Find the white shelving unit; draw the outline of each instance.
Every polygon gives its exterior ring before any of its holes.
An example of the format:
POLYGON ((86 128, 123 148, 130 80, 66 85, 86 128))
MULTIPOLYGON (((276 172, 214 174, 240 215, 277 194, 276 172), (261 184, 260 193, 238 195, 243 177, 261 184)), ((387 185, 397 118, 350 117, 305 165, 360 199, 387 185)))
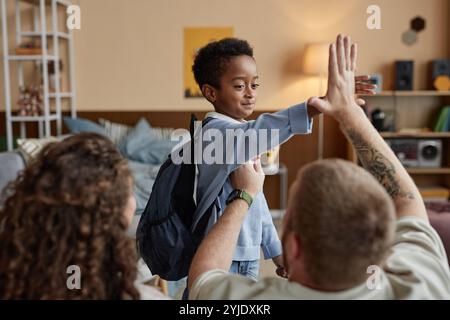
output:
POLYGON ((20 123, 20 134, 22 138, 26 138, 26 122, 38 122, 39 137, 51 136, 51 122, 56 121, 57 136, 62 134, 62 99, 70 99, 70 109, 72 118, 76 118, 76 95, 74 54, 73 35, 71 30, 64 32, 58 31, 58 5, 66 8, 72 4, 68 1, 62 0, 15 0, 15 29, 16 47, 20 45, 24 38, 39 38, 42 46, 42 55, 11 55, 8 43, 7 0, 1 0, 2 35, 3 43, 4 85, 6 120, 7 146, 9 151, 13 149, 13 123, 20 123), (23 62, 38 61, 42 63, 43 95, 43 116, 13 116, 11 102, 10 63, 17 63, 18 77, 18 86, 25 86, 23 62), (60 69, 60 40, 68 41, 68 66, 70 86, 70 92, 61 92, 60 69), (34 16, 33 21, 34 31, 23 31, 21 23, 21 1, 33 5, 34 16), (49 86, 48 61, 54 61, 55 77, 56 78, 54 92, 50 92, 49 86), (48 7, 51 11, 51 31, 47 31, 47 19, 46 12, 48 7), (47 45, 49 41, 53 41, 53 54, 49 54, 47 45), (55 110, 51 111, 50 99, 54 99, 55 110))

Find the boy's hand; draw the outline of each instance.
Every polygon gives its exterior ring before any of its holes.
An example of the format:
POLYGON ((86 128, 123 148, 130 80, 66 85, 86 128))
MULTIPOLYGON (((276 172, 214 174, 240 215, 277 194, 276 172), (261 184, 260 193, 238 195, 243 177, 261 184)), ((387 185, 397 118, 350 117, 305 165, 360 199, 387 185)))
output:
POLYGON ((272 259, 277 268, 276 271, 277 275, 284 278, 288 278, 288 275, 284 265, 283 257, 281 255, 276 257, 275 257, 272 259))
POLYGON ((376 95, 376 91, 375 90, 378 86, 369 82, 371 76, 367 75, 363 75, 361 76, 356 76, 355 79, 355 91, 356 95, 376 95))
POLYGON ((329 62, 329 73, 328 88, 326 96, 322 99, 314 98, 309 101, 312 106, 325 114, 333 117, 337 120, 343 119, 354 109, 359 107, 355 100, 355 78, 354 74, 356 69, 357 47, 355 43, 352 45, 349 37, 339 35, 335 44, 330 45, 329 62))
POLYGON ((238 189, 244 190, 252 196, 253 198, 262 190, 265 177, 264 173, 262 169, 261 164, 259 157, 257 157, 256 160, 250 162, 250 163, 243 165, 237 169, 232 173, 230 177, 233 188, 238 189))
MULTIPOLYGON (((376 95, 375 88, 376 90, 377 86, 373 84, 368 83, 370 76, 368 75, 364 75, 360 76, 355 76, 355 95, 376 95)), ((325 97, 312 97, 307 101, 308 117, 312 118, 322 113, 318 109, 314 107, 314 100, 319 99, 324 99, 325 97)), ((361 107, 365 106, 366 101, 360 98, 356 98, 356 103, 361 107)))

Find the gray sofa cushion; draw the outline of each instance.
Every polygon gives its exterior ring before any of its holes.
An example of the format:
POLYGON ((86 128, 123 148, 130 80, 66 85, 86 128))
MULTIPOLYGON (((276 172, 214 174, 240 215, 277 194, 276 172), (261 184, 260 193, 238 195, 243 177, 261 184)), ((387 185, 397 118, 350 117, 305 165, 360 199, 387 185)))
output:
MULTIPOLYGON (((23 157, 17 152, 5 152, 0 154, 0 194, 7 185, 10 182, 16 179, 19 172, 24 169, 25 163, 23 157)), ((0 207, 1 205, 1 196, 0 198, 0 207)))

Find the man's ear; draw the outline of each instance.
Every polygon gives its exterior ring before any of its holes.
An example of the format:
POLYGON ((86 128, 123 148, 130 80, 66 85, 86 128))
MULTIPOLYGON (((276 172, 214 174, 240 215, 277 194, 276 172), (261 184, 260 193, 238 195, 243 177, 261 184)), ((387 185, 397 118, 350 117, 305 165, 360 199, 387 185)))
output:
POLYGON ((290 258, 297 260, 301 257, 302 250, 301 249, 301 242, 299 236, 293 232, 292 233, 291 231, 287 237, 287 250, 289 254, 290 258))
POLYGON ((206 84, 205 83, 202 87, 202 91, 203 95, 209 102, 213 103, 215 102, 217 97, 216 93, 216 89, 210 85, 206 84))

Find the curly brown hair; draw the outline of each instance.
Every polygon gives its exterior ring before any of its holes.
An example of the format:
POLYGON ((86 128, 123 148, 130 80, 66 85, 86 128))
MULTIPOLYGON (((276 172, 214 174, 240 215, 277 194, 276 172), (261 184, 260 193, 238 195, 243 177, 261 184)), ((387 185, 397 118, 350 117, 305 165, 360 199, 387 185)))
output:
POLYGON ((9 185, 7 191, 11 196, 7 198, 4 208, 0 212, 0 299, 136 299, 140 296, 133 284, 137 273, 136 267, 137 257, 136 250, 133 242, 126 234, 128 223, 124 213, 131 191, 131 176, 125 161, 113 144, 108 139, 97 134, 83 133, 46 146, 38 156, 19 176, 17 180, 9 185), (81 269, 81 290, 69 290, 67 284, 68 277, 67 268, 74 265, 81 269))

